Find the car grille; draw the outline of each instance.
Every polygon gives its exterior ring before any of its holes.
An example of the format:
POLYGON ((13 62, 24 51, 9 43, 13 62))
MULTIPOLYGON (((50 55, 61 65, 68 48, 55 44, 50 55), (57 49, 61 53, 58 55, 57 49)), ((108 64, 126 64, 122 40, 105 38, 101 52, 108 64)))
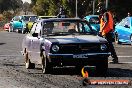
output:
MULTIPOLYGON (((91 44, 91 43, 90 44, 68 44, 68 45, 60 45, 60 49, 58 53, 63 53, 63 54, 67 54, 68 53, 68 54, 79 54, 79 53, 93 53, 94 52, 94 53, 100 53, 100 52, 104 52, 104 51, 103 51, 100 49, 100 46, 101 44, 96 44, 96 43, 95 44, 91 44)), ((106 51, 105 52, 106 52, 106 51)))

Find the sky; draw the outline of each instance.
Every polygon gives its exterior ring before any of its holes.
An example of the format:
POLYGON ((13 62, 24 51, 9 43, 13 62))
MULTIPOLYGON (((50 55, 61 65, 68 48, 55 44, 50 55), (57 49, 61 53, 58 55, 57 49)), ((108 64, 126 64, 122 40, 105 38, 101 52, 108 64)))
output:
POLYGON ((31 3, 31 0, 23 0, 21 1, 31 3))

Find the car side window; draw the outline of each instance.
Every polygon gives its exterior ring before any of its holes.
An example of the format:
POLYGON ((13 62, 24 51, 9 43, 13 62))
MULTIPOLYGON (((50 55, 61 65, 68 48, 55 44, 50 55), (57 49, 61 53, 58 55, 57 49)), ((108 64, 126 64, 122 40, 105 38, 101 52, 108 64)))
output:
POLYGON ((125 22, 125 19, 123 19, 119 24, 119 26, 124 26, 125 22))
POLYGON ((126 28, 130 28, 130 22, 128 18, 125 20, 125 24, 124 27, 126 28))
POLYGON ((93 17, 89 19, 89 22, 92 24, 99 24, 99 18, 97 17, 93 17))

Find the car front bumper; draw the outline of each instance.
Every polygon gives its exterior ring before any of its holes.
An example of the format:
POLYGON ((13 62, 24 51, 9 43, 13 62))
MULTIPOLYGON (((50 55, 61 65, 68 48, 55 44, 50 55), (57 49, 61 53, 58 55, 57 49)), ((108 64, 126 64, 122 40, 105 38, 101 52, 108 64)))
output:
POLYGON ((109 59, 107 58, 111 55, 110 51, 109 53, 93 53, 79 54, 54 54, 50 53, 48 54, 48 58, 50 62, 56 64, 63 63, 65 65, 77 65, 79 63, 87 63, 85 64, 92 63, 97 61, 101 61, 105 59, 109 59))

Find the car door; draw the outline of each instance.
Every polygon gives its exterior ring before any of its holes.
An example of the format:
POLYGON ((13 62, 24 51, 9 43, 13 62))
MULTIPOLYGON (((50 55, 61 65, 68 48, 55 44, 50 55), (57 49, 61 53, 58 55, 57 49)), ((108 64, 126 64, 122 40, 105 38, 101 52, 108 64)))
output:
POLYGON ((130 40, 131 32, 130 28, 131 24, 130 18, 127 18, 124 26, 124 41, 128 42, 130 40))
POLYGON ((120 28, 119 33, 119 35, 120 41, 125 42, 127 42, 130 38, 130 19, 129 18, 125 18, 119 28, 120 28))
POLYGON ((42 40, 41 35, 41 30, 42 26, 41 28, 41 23, 37 23, 35 30, 33 28, 34 32, 32 31, 31 30, 32 33, 30 37, 29 38, 29 39, 31 43, 29 44, 31 44, 30 51, 31 51, 30 54, 30 58, 32 58, 32 60, 35 64, 36 63, 40 64, 41 63, 40 54, 40 45, 42 40))
POLYGON ((124 19, 116 26, 116 30, 118 34, 118 37, 121 42, 125 42, 126 38, 126 33, 128 32, 125 32, 129 29, 124 25, 128 24, 128 19, 126 18, 124 19))

